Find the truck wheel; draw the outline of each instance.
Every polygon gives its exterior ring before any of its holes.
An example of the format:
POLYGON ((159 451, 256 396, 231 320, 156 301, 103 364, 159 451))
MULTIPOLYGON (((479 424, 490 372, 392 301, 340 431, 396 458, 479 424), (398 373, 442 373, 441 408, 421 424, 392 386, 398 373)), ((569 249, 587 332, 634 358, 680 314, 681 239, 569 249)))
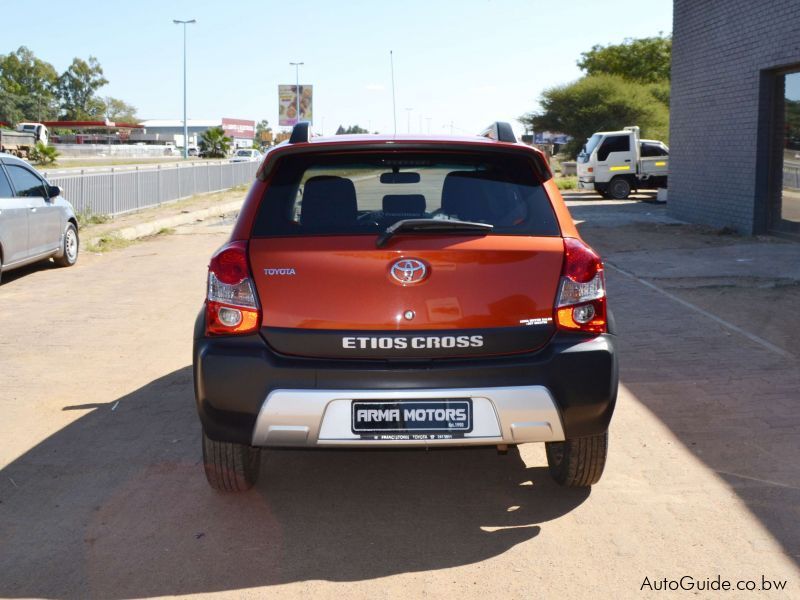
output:
POLYGON ((74 265, 77 261, 79 248, 79 240, 76 228, 73 223, 68 223, 67 227, 64 234, 62 252, 62 256, 53 259, 56 265, 62 267, 66 267, 74 265))
POLYGON ((210 439, 203 431, 203 458, 205 474, 209 484, 215 490, 226 492, 239 492, 248 490, 254 485, 257 479, 260 465, 260 449, 246 445, 228 442, 221 442, 210 439))
POLYGON ((603 472, 606 460, 608 444, 608 431, 598 435, 567 440, 563 442, 546 442, 546 451, 550 474, 558 484, 571 487, 588 487, 598 482, 603 472))
POLYGON ((620 200, 628 198, 631 191, 631 186, 627 179, 620 177, 612 179, 608 187, 608 192, 612 198, 620 200))

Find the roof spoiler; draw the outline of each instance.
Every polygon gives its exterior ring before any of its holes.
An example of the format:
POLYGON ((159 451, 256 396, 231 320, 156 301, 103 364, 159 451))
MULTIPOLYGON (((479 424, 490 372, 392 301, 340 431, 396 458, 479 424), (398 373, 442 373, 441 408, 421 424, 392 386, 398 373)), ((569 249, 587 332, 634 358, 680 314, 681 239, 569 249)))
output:
POLYGON ((498 121, 488 127, 479 134, 482 137, 486 137, 495 141, 504 142, 516 143, 517 140, 509 122, 502 122, 498 121))
POLYGON ((302 121, 294 125, 289 141, 289 144, 309 142, 312 135, 311 130, 311 123, 308 121, 302 121))

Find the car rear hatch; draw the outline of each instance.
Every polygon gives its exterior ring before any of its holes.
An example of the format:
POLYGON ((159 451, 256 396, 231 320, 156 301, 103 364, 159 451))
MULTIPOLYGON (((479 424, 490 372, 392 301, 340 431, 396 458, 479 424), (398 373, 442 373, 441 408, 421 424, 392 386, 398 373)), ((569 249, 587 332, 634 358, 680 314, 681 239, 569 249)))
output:
POLYGON ((259 208, 249 246, 249 258, 262 310, 262 335, 276 351, 290 355, 332 358, 414 359, 512 354, 535 350, 545 345, 554 332, 553 311, 565 251, 554 212, 528 155, 490 156, 474 153, 416 153, 287 157, 279 164, 259 208), (407 219, 426 219, 427 229, 400 228, 388 239, 380 239, 387 228, 407 219))

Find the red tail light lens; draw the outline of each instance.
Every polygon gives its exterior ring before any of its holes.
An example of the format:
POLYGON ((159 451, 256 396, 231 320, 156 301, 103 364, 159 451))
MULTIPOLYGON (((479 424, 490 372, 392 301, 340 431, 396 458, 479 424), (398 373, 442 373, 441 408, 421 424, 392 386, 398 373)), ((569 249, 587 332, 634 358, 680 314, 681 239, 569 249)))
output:
POLYGON ((606 295, 602 261, 598 255, 582 241, 572 238, 564 238, 565 258, 556 306, 556 323, 560 329, 604 334, 607 330, 606 305, 606 295))
POLYGON ((250 333, 258 330, 260 319, 260 312, 254 286, 251 279, 247 256, 247 243, 243 241, 234 241, 221 248, 212 258, 209 266, 206 308, 206 332, 210 335, 225 335, 250 333))

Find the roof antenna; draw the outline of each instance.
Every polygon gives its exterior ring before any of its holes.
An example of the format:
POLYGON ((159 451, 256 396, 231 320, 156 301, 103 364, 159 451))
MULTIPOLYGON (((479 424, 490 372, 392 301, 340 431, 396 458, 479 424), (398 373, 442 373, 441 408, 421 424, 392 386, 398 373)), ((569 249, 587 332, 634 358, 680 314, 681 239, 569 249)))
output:
POLYGON ((396 112, 395 89, 394 77, 393 58, 393 53, 391 49, 390 52, 391 77, 392 85, 392 93, 393 109, 394 131, 394 135, 397 136, 397 125, 396 112))

